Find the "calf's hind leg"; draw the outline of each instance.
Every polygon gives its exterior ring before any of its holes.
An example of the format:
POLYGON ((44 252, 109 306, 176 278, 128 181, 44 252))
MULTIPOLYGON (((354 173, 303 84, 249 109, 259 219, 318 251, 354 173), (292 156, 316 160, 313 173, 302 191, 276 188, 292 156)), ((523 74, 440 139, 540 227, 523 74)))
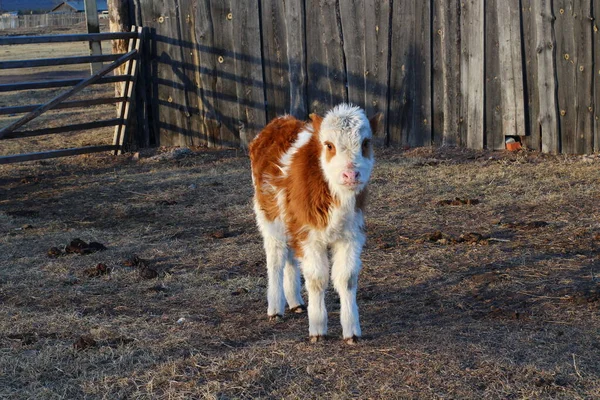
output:
POLYGON ((294 313, 303 313, 305 310, 304 302, 301 295, 301 284, 300 271, 291 249, 288 249, 287 258, 284 270, 284 291, 288 306, 290 311, 294 313))
POLYGON ((287 249, 284 242, 275 237, 269 236, 264 238, 264 244, 267 262, 268 282, 268 288, 267 292, 268 302, 268 315, 270 319, 275 320, 283 317, 285 306, 284 283, 284 268, 286 260, 287 249))
POLYGON ((267 313, 270 319, 274 320, 283 317, 285 306, 284 283, 284 268, 286 263, 288 251, 284 224, 279 218, 272 221, 268 221, 256 201, 255 203, 255 210, 258 227, 263 237, 267 265, 268 281, 267 297, 268 303, 268 308, 267 313))

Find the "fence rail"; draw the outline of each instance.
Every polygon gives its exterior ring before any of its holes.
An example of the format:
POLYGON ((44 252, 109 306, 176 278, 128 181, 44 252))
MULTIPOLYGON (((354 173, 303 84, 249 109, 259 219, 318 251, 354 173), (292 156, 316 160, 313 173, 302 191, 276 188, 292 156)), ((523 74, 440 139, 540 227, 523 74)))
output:
POLYGON ((596 25, 600 12, 599 0, 402 0, 300 0, 296 1, 222 0, 136 0, 136 23, 148 26, 152 33, 151 52, 143 64, 147 77, 146 98, 153 131, 164 145, 189 145, 196 144, 245 146, 270 118, 286 112, 305 119, 310 111, 321 113, 340 102, 354 102, 366 108, 369 114, 381 111, 387 116, 381 136, 391 145, 415 147, 432 143, 496 149, 504 148, 506 137, 513 136, 544 152, 587 153, 600 150, 600 34, 596 25))

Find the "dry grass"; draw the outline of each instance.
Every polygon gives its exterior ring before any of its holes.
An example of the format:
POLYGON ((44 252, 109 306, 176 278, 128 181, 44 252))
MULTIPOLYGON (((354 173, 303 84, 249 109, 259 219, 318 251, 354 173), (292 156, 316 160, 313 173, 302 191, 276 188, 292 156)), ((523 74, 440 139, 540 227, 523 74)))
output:
POLYGON ((233 151, 199 151, 178 161, 96 155, 0 167, 0 398, 455 398, 592 398, 600 396, 599 297, 598 273, 600 162, 595 158, 545 157, 531 152, 509 155, 453 150, 422 149, 407 152, 379 151, 367 219, 369 236, 358 296, 365 339, 353 348, 340 341, 339 307, 333 290, 327 295, 331 338, 323 344, 308 344, 306 316, 288 316, 279 324, 266 319, 266 276, 261 241, 253 221, 248 158, 233 151), (49 247, 67 244, 73 238, 104 243, 109 250, 88 255, 69 255, 53 259, 45 255, 49 247), (434 230, 453 237, 473 231, 492 238, 476 244, 429 241, 434 230), (135 253, 160 273, 158 279, 144 280, 136 269, 121 263, 135 253), (84 270, 102 262, 114 269, 110 275, 90 278, 84 270), (478 205, 442 206, 437 202, 457 197, 481 200, 478 205), (97 344, 78 352, 72 346, 83 335, 90 335, 97 344))

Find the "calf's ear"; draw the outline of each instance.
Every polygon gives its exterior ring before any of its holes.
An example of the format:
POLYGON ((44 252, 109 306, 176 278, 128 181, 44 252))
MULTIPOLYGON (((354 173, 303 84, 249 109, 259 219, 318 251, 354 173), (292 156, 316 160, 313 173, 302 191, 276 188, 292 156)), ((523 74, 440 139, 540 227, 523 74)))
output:
POLYGON ((311 113, 309 116, 312 122, 314 132, 319 132, 320 130, 321 124, 324 118, 315 113, 311 113))
POLYGON ((371 117, 369 120, 371 130, 374 136, 378 135, 377 134, 378 129, 383 117, 383 113, 379 112, 371 117))

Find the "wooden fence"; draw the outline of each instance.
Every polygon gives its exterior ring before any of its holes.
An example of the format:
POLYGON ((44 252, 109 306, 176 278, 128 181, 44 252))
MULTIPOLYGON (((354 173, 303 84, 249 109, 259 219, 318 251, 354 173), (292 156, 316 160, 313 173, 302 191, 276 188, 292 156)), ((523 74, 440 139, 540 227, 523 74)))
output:
POLYGON ((384 128, 378 135, 388 144, 401 146, 454 145, 479 148, 503 149, 507 137, 516 137, 532 148, 546 152, 587 153, 600 150, 600 46, 596 17, 600 12, 600 0, 196 0, 131 0, 134 23, 150 27, 149 58, 143 63, 147 103, 145 110, 153 132, 163 145, 186 145, 199 144, 244 146, 273 117, 286 112, 305 119, 310 111, 322 113, 339 102, 353 102, 366 108, 369 114, 382 110, 386 116, 384 128))
POLYGON ((0 30, 9 29, 47 27, 68 27, 85 21, 86 19, 85 13, 70 13, 68 14, 38 14, 14 16, 0 16, 0 30))

